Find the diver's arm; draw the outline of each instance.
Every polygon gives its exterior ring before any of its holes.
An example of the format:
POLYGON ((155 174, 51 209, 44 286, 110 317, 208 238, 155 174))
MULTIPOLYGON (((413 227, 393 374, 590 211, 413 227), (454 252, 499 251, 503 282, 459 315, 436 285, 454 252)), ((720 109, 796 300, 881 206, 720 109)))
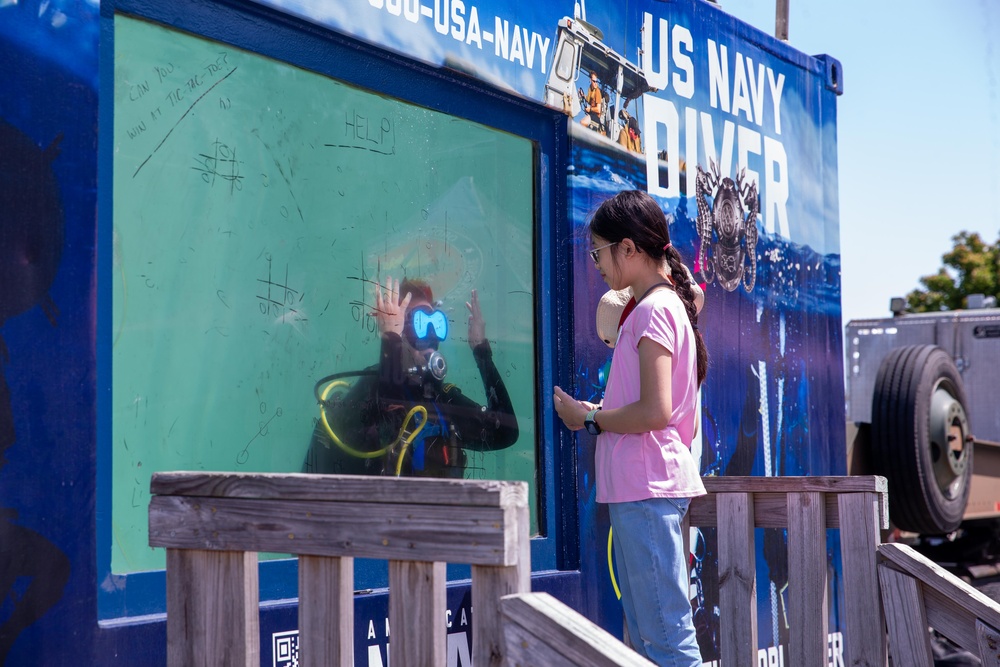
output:
POLYGON ((378 363, 354 374, 348 373, 326 385, 303 470, 313 473, 370 474, 386 474, 387 457, 380 454, 394 439, 399 429, 397 414, 387 407, 398 402, 403 390, 400 375, 403 371, 402 356, 402 343, 399 335, 389 332, 381 336, 380 355, 378 363))
POLYGON ((402 344, 400 336, 391 332, 381 335, 380 362, 359 372, 356 377, 345 376, 345 381, 336 381, 327 387, 332 390, 324 400, 324 411, 320 416, 317 434, 328 447, 331 443, 331 431, 351 448, 367 451, 377 450, 382 446, 379 426, 387 419, 385 402, 397 399, 402 395, 402 344), (325 413, 326 423, 322 423, 325 413))
POLYGON ((492 352, 488 342, 483 342, 474 349, 474 356, 482 377, 488 405, 484 406, 466 397, 455 385, 444 385, 440 398, 446 417, 455 427, 463 448, 478 451, 490 451, 502 449, 513 445, 518 439, 519 429, 507 390, 492 360, 492 352))
POLYGON ((398 427, 386 405, 401 396, 404 373, 402 333, 406 307, 410 300, 409 294, 400 302, 398 298, 399 282, 388 277, 384 287, 378 282, 373 283, 375 308, 371 314, 376 317, 380 334, 379 362, 361 371, 333 376, 322 387, 321 402, 304 468, 306 472, 329 473, 378 474, 383 471, 384 456, 372 456, 387 446, 398 427))
POLYGON ((412 293, 408 293, 399 301, 400 282, 388 276, 384 288, 377 280, 374 284, 375 316, 380 337, 380 354, 378 368, 378 389, 380 398, 398 398, 401 394, 406 375, 402 334, 404 327, 406 311, 412 298, 412 293))
MULTIPOLYGON (((366 426, 374 423, 379 419, 382 408, 378 399, 394 399, 401 395, 405 370, 403 364, 403 347, 401 337, 394 333, 384 333, 381 337, 379 363, 356 373, 347 392, 340 392, 340 396, 328 405, 331 418, 339 422, 359 422, 366 426)), ((346 378, 351 379, 349 373, 346 378)))
POLYGON ((403 341, 399 334, 392 332, 386 332, 381 335, 380 357, 378 367, 378 383, 379 395, 383 397, 399 397, 405 378, 405 370, 403 360, 403 341))
POLYGON ((469 311, 468 332, 468 343, 480 372, 487 398, 487 406, 481 406, 462 395, 460 391, 451 386, 446 386, 445 393, 452 394, 452 405, 463 404, 463 408, 455 411, 453 418, 458 422, 457 429, 463 440, 463 446, 469 449, 487 451, 508 447, 518 440, 519 430, 510 399, 504 384, 492 360, 492 351, 487 338, 477 290, 472 289, 470 301, 465 303, 469 311), (462 413, 462 419, 455 418, 462 413))
POLYGON ((494 448, 503 448, 511 445, 518 440, 519 430, 511 400, 502 378, 493 361, 491 348, 488 341, 477 346, 473 352, 484 386, 487 398, 487 409, 485 414, 490 421, 494 423, 497 430, 497 434, 494 440, 494 448))

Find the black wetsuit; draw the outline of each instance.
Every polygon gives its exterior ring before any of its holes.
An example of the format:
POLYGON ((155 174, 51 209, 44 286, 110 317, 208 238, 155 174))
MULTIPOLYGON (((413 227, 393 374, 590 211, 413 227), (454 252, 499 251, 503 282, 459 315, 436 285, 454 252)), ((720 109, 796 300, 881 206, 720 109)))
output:
POLYGON ((487 341, 479 345, 473 351, 487 397, 487 405, 483 406, 465 396, 456 386, 408 370, 403 364, 404 352, 402 340, 398 334, 389 333, 382 336, 380 363, 366 370, 346 393, 331 392, 325 402, 325 412, 331 430, 344 445, 358 452, 376 452, 395 442, 390 451, 372 458, 364 458, 350 453, 332 441, 322 420, 317 421, 303 468, 304 472, 388 475, 461 478, 466 466, 465 450, 494 451, 511 446, 518 438, 519 430, 507 390, 492 359, 492 351, 487 341), (406 434, 413 433, 424 417, 409 413, 418 404, 426 409, 426 425, 408 445, 400 440, 400 431, 406 421, 406 434))

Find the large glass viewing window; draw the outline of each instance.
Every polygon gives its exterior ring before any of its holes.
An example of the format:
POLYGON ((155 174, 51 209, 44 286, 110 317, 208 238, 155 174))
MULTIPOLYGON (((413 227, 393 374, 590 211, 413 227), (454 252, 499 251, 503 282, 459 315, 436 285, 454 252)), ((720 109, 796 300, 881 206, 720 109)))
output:
POLYGON ((113 277, 112 361, 111 573, 124 574, 164 568, 164 551, 149 548, 147 532, 150 475, 165 470, 316 472, 522 480, 531 484, 533 534, 537 531, 534 237, 535 229, 535 146, 528 139, 363 90, 296 67, 144 21, 119 16, 115 20, 114 108, 113 277), (404 310, 400 295, 386 292, 398 283, 410 294, 404 310))

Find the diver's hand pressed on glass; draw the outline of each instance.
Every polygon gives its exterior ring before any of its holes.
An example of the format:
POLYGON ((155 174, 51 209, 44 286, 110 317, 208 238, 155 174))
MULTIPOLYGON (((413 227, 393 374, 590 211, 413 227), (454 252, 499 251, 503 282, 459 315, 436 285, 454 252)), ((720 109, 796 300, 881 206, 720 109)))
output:
POLYGON ((375 315, 380 335, 391 332, 402 336, 404 326, 406 309, 412 297, 412 293, 408 293, 401 303, 399 300, 399 290, 400 282, 387 276, 384 290, 378 281, 374 282, 375 292, 375 315))
POLYGON ((474 350, 480 344, 486 341, 485 327, 485 323, 482 317, 481 310, 479 303, 477 290, 473 289, 471 293, 471 301, 465 303, 470 312, 468 323, 468 342, 470 347, 474 350))

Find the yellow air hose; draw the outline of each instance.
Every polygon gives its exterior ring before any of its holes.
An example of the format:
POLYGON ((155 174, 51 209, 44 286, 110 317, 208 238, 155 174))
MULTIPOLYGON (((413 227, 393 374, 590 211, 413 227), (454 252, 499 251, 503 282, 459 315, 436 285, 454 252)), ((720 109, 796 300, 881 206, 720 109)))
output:
POLYGON ((621 592, 616 579, 612 558, 613 528, 609 528, 609 531, 607 547, 607 554, 608 566, 611 580, 616 596, 620 601, 621 597, 621 592))
POLYGON ((385 447, 378 450, 368 452, 356 449, 343 442, 333 431, 327 418, 325 407, 325 402, 331 390, 337 386, 349 387, 349 383, 342 380, 337 380, 327 385, 322 392, 320 407, 321 421, 327 434, 334 443, 346 453, 354 457, 367 459, 381 457, 402 441, 403 445, 398 458, 396 469, 396 476, 401 475, 402 463, 403 459, 409 447, 426 425, 427 421, 427 411, 424 406, 418 405, 409 410, 403 422, 398 435, 394 441, 385 447), (422 420, 415 430, 407 435, 406 427, 417 413, 422 416, 422 420))

